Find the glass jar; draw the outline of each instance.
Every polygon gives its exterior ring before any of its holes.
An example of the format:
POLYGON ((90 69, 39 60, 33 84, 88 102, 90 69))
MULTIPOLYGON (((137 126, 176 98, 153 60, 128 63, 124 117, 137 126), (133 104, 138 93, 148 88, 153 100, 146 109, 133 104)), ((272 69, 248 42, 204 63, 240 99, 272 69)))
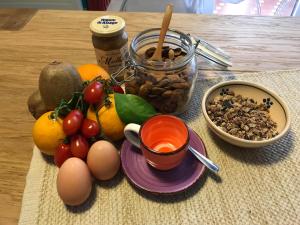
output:
POLYGON ((145 52, 151 48, 156 47, 160 33, 160 28, 153 28, 140 33, 132 40, 129 51, 131 62, 134 68, 134 76, 131 72, 127 72, 125 87, 127 93, 138 95, 144 98, 156 108, 160 113, 179 114, 186 110, 190 101, 194 88, 197 77, 197 63, 195 53, 195 48, 190 37, 182 32, 175 30, 168 30, 164 43, 163 55, 167 55, 167 59, 164 61, 153 61, 145 56, 145 52), (180 55, 174 59, 174 53, 177 54, 181 51, 180 55))
MULTIPOLYGON (((90 29, 92 33, 92 41, 95 51, 96 58, 98 64, 111 74, 116 72, 123 66, 124 62, 128 57, 128 45, 127 47, 128 40, 128 36, 125 30, 125 21, 121 17, 110 15, 105 15, 107 16, 102 16, 95 19, 90 23, 90 29)), ((123 80, 122 74, 118 74, 120 75, 116 79, 119 81, 123 80)))

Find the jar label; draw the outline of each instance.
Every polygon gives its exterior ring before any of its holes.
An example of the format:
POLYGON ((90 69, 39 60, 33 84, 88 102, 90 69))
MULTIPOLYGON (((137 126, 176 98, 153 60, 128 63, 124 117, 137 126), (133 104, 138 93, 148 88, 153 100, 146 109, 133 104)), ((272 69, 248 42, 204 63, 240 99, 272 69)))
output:
POLYGON ((117 72, 123 65, 123 63, 128 56, 128 51, 127 44, 124 45, 124 46, 119 49, 108 51, 104 51, 100 49, 95 48, 95 52, 97 61, 98 64, 111 74, 112 73, 117 72))

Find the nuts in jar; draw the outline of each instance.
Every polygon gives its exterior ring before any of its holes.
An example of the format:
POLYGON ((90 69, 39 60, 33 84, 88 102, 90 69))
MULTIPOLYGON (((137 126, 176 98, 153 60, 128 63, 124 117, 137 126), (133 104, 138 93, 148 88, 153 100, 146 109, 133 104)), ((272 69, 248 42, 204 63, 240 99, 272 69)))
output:
POLYGON ((165 45, 162 52, 162 62, 153 61, 149 60, 155 51, 155 47, 159 34, 159 29, 150 29, 138 34, 133 40, 130 46, 130 51, 131 59, 136 66, 137 64, 134 79, 125 83, 126 93, 136 94, 142 97, 152 104, 159 112, 166 113, 179 114, 186 110, 194 88, 194 84, 197 76, 197 66, 192 43, 188 36, 178 31, 174 31, 168 30, 166 38, 165 45))
MULTIPOLYGON (((181 57, 186 55, 186 53, 180 48, 173 49, 168 46, 163 46, 162 49, 162 54, 161 54, 163 62, 174 60, 179 60, 181 57)), ((144 56, 140 56, 148 60, 149 59, 152 57, 156 49, 155 47, 151 47, 145 51, 144 56)))
MULTIPOLYGON (((125 29, 125 21, 121 18, 117 16, 107 15, 94 19, 90 24, 90 29, 92 33, 92 40, 96 55, 97 63, 111 74, 118 71, 123 65, 123 63, 128 56, 128 49, 127 45, 128 41, 128 36, 124 29, 125 29)), ((121 73, 117 80, 123 80, 121 73)))

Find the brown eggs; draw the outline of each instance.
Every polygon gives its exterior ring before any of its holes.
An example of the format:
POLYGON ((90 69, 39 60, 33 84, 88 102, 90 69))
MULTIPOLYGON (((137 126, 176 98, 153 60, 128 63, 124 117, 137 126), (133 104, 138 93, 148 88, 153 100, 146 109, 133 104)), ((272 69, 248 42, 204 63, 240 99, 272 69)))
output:
POLYGON ((102 141, 95 142, 91 147, 88 154, 87 159, 87 163, 90 170, 94 177, 100 180, 106 180, 110 179, 115 176, 118 171, 120 167, 120 157, 118 152, 114 145, 107 141, 101 140, 102 141))
POLYGON ((85 162, 78 158, 72 157, 65 161, 60 168, 58 173, 57 180, 57 190, 60 197, 65 204, 73 206, 82 204, 85 200, 86 201, 90 194, 92 189, 92 179, 88 168, 85 162))

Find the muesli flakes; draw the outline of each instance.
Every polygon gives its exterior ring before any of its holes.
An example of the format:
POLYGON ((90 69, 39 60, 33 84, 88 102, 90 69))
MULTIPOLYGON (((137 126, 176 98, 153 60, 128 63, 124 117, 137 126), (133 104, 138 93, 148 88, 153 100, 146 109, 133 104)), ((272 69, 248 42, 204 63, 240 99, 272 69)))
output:
POLYGON ((278 135, 277 128, 277 124, 271 118, 269 112, 270 105, 268 105, 261 103, 259 104, 251 98, 240 96, 242 95, 235 95, 235 93, 226 89, 226 91, 222 91, 220 96, 215 97, 212 101, 208 102, 207 108, 207 112, 211 120, 224 131, 234 136, 248 140, 256 140, 256 141, 268 139, 278 135))

